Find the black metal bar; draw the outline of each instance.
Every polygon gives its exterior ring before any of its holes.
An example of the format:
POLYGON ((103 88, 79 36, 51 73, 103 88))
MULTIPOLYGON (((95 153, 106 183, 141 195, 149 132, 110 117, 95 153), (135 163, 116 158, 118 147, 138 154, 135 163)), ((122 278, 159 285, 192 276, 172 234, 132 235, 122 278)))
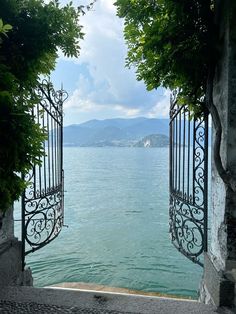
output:
POLYGON ((193 172, 192 179, 192 192, 193 200, 193 204, 195 204, 195 153, 196 137, 196 121, 194 117, 193 126, 193 143, 192 160, 192 174, 193 172))
MULTIPOLYGON (((33 184, 34 188, 33 189, 33 194, 35 198, 36 196, 36 176, 37 178, 36 173, 36 167, 34 164, 32 168, 33 174, 33 179, 34 177, 33 184)), ((32 111, 32 116, 35 120, 35 108, 33 108, 32 111)))
POLYGON ((57 186, 60 182, 60 176, 59 178, 60 170, 60 150, 59 135, 59 127, 60 126, 56 125, 56 139, 57 139, 56 143, 57 151, 56 155, 57 171, 56 169, 57 175, 57 186))
POLYGON ((174 190, 175 176, 175 172, 172 170, 176 169, 174 168, 175 158, 174 154, 175 144, 175 121, 171 121, 170 125, 172 126, 172 131, 171 135, 172 139, 172 147, 170 148, 172 155, 172 167, 169 168, 173 168, 171 170, 172 176, 171 181, 172 179, 172 190, 174 190))
POLYGON ((182 125, 181 120, 181 115, 182 117, 181 112, 183 110, 180 110, 179 113, 179 154, 178 158, 179 162, 178 179, 178 191, 181 191, 181 185, 180 187, 181 177, 181 123, 182 125))
POLYGON ((191 115, 186 105, 180 105, 176 102, 171 104, 170 117, 170 168, 169 172, 170 178, 170 207, 169 211, 170 215, 170 230, 172 242, 179 251, 194 262, 203 267, 203 263, 201 257, 203 252, 207 250, 207 205, 208 193, 207 189, 208 179, 207 173, 208 169, 208 129, 207 112, 199 118, 195 116, 191 123, 191 115))
POLYGON ((190 113, 188 110, 188 169, 187 178, 188 182, 187 184, 188 188, 187 189, 188 201, 190 201, 190 185, 189 187, 190 181, 190 148, 191 150, 190 143, 190 130, 191 126, 190 121, 190 113))
POLYGON ((24 266, 26 255, 37 250, 46 245, 56 238, 60 232, 63 225, 64 213, 64 191, 63 158, 63 151, 62 147, 63 135, 63 117, 62 106, 68 94, 63 91, 55 92, 50 82, 43 81, 43 82, 36 93, 41 100, 35 107, 32 112, 34 118, 36 123, 40 124, 42 128, 46 130, 48 136, 47 141, 43 143, 44 154, 41 158, 41 165, 32 165, 32 170, 29 176, 29 183, 22 197, 22 269, 24 266))
POLYGON ((47 130, 48 142, 47 140, 48 144, 48 163, 47 161, 48 167, 49 186, 48 184, 49 191, 51 188, 51 169, 50 165, 51 161, 50 154, 50 127, 49 120, 50 122, 49 115, 47 112, 47 130))
MULTIPOLYGON (((25 240, 26 236, 25 221, 25 190, 22 194, 21 201, 21 208, 22 206, 21 213, 21 240, 22 244, 21 245, 21 255, 22 263, 21 268, 23 272, 25 268, 25 240)), ((22 179, 25 180, 23 173, 22 175, 22 179)))
MULTIPOLYGON (((42 168, 41 166, 37 166, 38 170, 39 178, 38 176, 39 188, 39 195, 41 195, 42 191, 42 181, 41 172, 42 168)), ((40 126, 40 116, 41 112, 40 114, 39 104, 37 104, 37 121, 40 126)), ((40 156, 40 160, 41 162, 41 158, 40 156)))
POLYGON ((60 149, 60 154, 61 170, 62 168, 61 174, 62 192, 62 198, 61 202, 62 210, 62 222, 64 226, 64 177, 63 160, 63 92, 61 92, 60 94, 60 98, 61 116, 61 123, 59 127, 60 129, 60 144, 61 142, 60 149))
POLYGON ((177 190, 177 168, 178 170, 177 164, 178 158, 177 154, 178 150, 178 119, 176 119, 175 122, 176 129, 175 132, 175 190, 177 190))
MULTIPOLYGON (((44 195, 45 195, 47 191, 46 192, 47 184, 47 179, 46 164, 46 141, 44 141, 43 144, 43 149, 44 153, 43 160, 44 176, 44 195)), ((45 131, 45 112, 43 112, 43 128, 45 131)))
POLYGON ((53 122, 53 118, 51 115, 50 123, 51 131, 50 129, 51 141, 51 158, 52 174, 52 185, 53 187, 55 183, 54 180, 54 174, 55 176, 54 169, 54 137, 53 122))
POLYGON ((186 119, 185 114, 186 116, 185 109, 184 107, 184 113, 183 128, 183 172, 182 176, 183 176, 182 180, 183 178, 182 183, 182 193, 184 199, 185 191, 185 131, 186 133, 185 127, 186 119))
POLYGON ((169 125, 170 142, 169 143, 169 166, 170 164, 169 169, 169 189, 172 190, 173 188, 173 173, 172 175, 173 171, 173 122, 171 121, 169 125))
POLYGON ((204 145, 204 152, 205 156, 204 167, 204 213, 205 217, 204 222, 204 247, 203 245, 204 252, 207 252, 208 250, 208 112, 206 111, 205 110, 204 115, 205 132, 204 145))

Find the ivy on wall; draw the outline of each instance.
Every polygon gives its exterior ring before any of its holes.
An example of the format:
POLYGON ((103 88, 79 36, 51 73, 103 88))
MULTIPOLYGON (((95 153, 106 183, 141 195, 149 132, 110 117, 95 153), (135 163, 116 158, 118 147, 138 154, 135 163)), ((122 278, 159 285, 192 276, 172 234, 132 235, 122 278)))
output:
POLYGON ((46 3, 41 0, 1 0, 0 33, 0 211, 4 212, 20 195, 25 186, 25 182, 21 179, 21 174, 27 172, 35 162, 39 162, 39 158, 42 154, 42 143, 45 139, 44 131, 31 115, 31 108, 39 101, 33 92, 37 86, 41 75, 49 75, 54 68, 59 48, 67 57, 78 57, 80 49, 79 44, 84 35, 80 23, 80 15, 92 7, 93 3, 86 7, 81 6, 76 9, 72 3, 62 6, 58 0, 51 0, 46 3))

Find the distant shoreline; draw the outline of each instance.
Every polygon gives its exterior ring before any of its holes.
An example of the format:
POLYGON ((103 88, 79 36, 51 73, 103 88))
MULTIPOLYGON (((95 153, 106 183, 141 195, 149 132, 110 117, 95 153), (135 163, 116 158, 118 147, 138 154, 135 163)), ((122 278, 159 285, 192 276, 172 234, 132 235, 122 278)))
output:
POLYGON ((169 145, 163 146, 148 146, 144 147, 140 146, 117 146, 113 145, 115 146, 110 145, 109 147, 109 145, 105 146, 84 146, 74 145, 64 144, 63 147, 69 147, 86 148, 146 148, 144 149, 149 148, 165 148, 169 147, 169 145))
POLYGON ((63 283, 58 283, 50 286, 50 287, 67 288, 83 290, 97 291, 102 292, 108 292, 121 293, 137 295, 148 296, 162 297, 179 299, 196 300, 193 298, 188 296, 180 295, 175 295, 156 292, 149 292, 138 290, 134 290, 126 288, 112 287, 93 283, 75 282, 61 282, 63 283))

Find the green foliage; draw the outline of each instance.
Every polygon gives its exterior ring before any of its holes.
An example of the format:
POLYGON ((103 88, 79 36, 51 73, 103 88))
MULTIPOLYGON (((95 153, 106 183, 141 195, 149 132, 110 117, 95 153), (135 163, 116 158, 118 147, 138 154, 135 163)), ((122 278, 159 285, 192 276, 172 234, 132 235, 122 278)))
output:
POLYGON ((209 66, 214 58, 214 26, 213 24, 214 8, 212 0, 184 0, 180 1, 174 0, 117 0, 115 4, 117 7, 118 16, 125 19, 124 35, 128 46, 127 66, 135 66, 138 80, 144 80, 148 90, 162 86, 178 90, 178 99, 180 102, 187 103, 196 111, 203 105, 205 97, 209 66))
POLYGON ((40 0, 1 0, 0 39, 0 211, 5 211, 13 201, 17 199, 25 186, 25 182, 21 178, 21 174, 25 173, 31 168, 33 163, 38 163, 42 152, 42 143, 45 139, 45 132, 36 122, 31 113, 32 107, 39 101, 34 93, 40 79, 41 75, 48 75, 54 68, 59 49, 68 57, 78 57, 80 48, 79 42, 83 37, 82 28, 79 22, 80 15, 83 14, 82 9, 73 7, 72 2, 65 6, 61 6, 58 0, 51 0, 47 4, 40 0))
POLYGON ((8 37, 2 42, 1 51, 1 55, 5 57, 4 62, 19 80, 26 82, 34 83, 38 78, 39 74, 49 74, 54 67, 59 48, 66 56, 73 57, 71 56, 79 57, 79 40, 83 38, 82 28, 79 23, 80 10, 73 7, 71 2, 64 7, 60 7, 59 1, 55 0, 51 1, 46 5, 40 0, 1 0, 1 16, 3 20, 13 26, 12 31, 8 33, 8 37))
MULTIPOLYGON (((2 19, 0 19, 0 34, 7 36, 7 32, 12 29, 12 26, 8 24, 3 25, 5 24, 3 23, 2 19)), ((0 39, 0 44, 2 41, 0 37, 0 39)))

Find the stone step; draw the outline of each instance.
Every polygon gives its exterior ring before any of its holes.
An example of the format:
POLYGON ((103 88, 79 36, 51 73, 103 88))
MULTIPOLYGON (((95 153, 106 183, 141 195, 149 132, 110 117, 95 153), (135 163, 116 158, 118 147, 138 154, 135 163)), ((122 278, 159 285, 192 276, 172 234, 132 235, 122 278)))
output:
POLYGON ((27 314, 38 313, 42 314, 61 313, 110 314, 153 314, 157 313, 164 314, 194 314, 233 313, 225 309, 217 310, 214 306, 202 304, 196 301, 170 298, 136 295, 131 295, 122 293, 87 291, 74 289, 54 288, 15 287, 0 287, 0 313, 5 314, 18 314, 22 313, 27 314))

